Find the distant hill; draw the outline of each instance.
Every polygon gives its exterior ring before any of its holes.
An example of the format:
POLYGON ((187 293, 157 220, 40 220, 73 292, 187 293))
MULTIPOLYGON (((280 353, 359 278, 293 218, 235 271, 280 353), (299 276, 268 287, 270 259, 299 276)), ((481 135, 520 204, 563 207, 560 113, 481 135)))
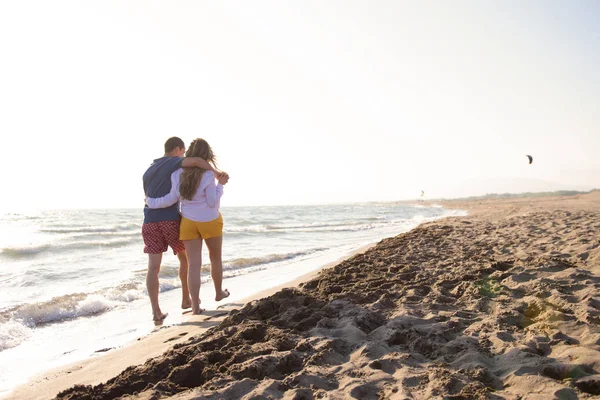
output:
POLYGON ((458 198, 446 199, 438 199, 441 201, 470 201, 477 200, 496 199, 519 198, 528 198, 551 197, 556 197, 571 196, 591 193, 593 192, 600 191, 600 189, 594 189, 589 191, 563 190, 554 191, 546 192, 535 192, 513 193, 491 193, 480 196, 474 196, 458 198))
POLYGON ((567 192, 575 191, 580 192, 586 192, 598 186, 589 179, 588 183, 584 185, 573 179, 567 180, 567 182, 558 182, 535 178, 517 177, 488 177, 486 178, 476 178, 460 180, 448 180, 448 181, 430 188, 427 187, 419 188, 425 190, 425 200, 438 199, 452 199, 488 196, 492 194, 500 196, 504 196, 504 194, 517 194, 517 196, 522 196, 526 193, 542 193, 567 192))

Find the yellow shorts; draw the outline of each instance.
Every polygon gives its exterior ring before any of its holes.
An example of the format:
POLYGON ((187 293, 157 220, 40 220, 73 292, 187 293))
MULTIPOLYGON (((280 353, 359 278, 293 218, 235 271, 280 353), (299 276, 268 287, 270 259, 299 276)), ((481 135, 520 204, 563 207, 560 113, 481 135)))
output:
POLYGON ((199 238, 206 239, 222 236, 223 228, 223 219, 221 214, 219 212, 219 217, 214 220, 206 222, 198 222, 182 217, 180 228, 180 240, 191 240, 199 238))

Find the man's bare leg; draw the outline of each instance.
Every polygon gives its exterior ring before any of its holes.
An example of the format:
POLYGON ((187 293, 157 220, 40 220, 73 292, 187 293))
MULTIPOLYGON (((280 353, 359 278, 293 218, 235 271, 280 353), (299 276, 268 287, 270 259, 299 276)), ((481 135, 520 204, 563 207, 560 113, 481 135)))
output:
POLYGON ((159 280, 158 276, 162 259, 162 252, 157 254, 149 254, 148 268, 146 282, 147 289, 151 304, 153 316, 153 320, 157 322, 163 320, 168 314, 163 314, 160 308, 158 299, 159 295, 159 280))
POLYGON ((182 288, 182 301, 181 308, 186 309, 191 308, 191 301, 188 284, 188 261, 187 257, 186 252, 182 251, 176 254, 180 262, 179 273, 179 277, 181 282, 182 288))
POLYGON ((201 279, 200 275, 202 262, 202 241, 201 237, 196 239, 183 241, 186 250, 188 261, 188 278, 187 276, 189 291, 191 300, 192 314, 199 314, 203 311, 200 307, 200 293, 201 279))
POLYGON ((205 239, 209 251, 209 255, 211 262, 211 275, 215 289, 215 300, 219 301, 231 295, 227 289, 223 290, 222 287, 223 274, 222 263, 222 237, 212 237, 214 238, 205 239))

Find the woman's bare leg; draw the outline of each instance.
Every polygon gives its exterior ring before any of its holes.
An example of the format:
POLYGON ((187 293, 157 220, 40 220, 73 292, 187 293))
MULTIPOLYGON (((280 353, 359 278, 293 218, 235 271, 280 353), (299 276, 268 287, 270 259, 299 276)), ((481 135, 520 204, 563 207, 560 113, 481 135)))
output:
POLYGON ((186 252, 180 252, 176 254, 180 263, 179 272, 179 276, 182 286, 182 301, 181 308, 186 309, 191 308, 191 301, 189 292, 188 281, 188 261, 187 257, 186 252))
POLYGON ((222 237, 213 237, 205 240, 207 246, 209 251, 209 255, 211 263, 211 276, 214 284, 216 296, 214 300, 219 301, 229 296, 229 292, 227 289, 223 290, 222 287, 223 274, 222 263, 222 237))
POLYGON ((202 241, 201 237, 196 239, 183 241, 185 247, 188 260, 188 274, 187 278, 189 291, 190 292, 192 312, 194 314, 201 314, 200 301, 200 291, 201 279, 200 275, 202 263, 202 241))

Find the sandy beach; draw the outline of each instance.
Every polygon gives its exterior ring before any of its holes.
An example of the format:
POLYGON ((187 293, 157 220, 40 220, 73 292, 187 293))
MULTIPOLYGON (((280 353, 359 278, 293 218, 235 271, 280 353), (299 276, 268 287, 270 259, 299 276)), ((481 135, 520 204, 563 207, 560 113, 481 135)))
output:
POLYGON ((600 191, 578 196, 444 202, 444 207, 468 210, 468 217, 453 217, 421 225, 407 233, 386 239, 369 249, 273 293, 260 295, 245 304, 232 304, 202 316, 190 317, 181 325, 160 329, 130 346, 107 351, 104 355, 43 375, 16 389, 10 398, 51 398, 58 394, 58 399, 155 399, 171 397, 175 399, 345 399, 583 399, 600 398, 600 191))

